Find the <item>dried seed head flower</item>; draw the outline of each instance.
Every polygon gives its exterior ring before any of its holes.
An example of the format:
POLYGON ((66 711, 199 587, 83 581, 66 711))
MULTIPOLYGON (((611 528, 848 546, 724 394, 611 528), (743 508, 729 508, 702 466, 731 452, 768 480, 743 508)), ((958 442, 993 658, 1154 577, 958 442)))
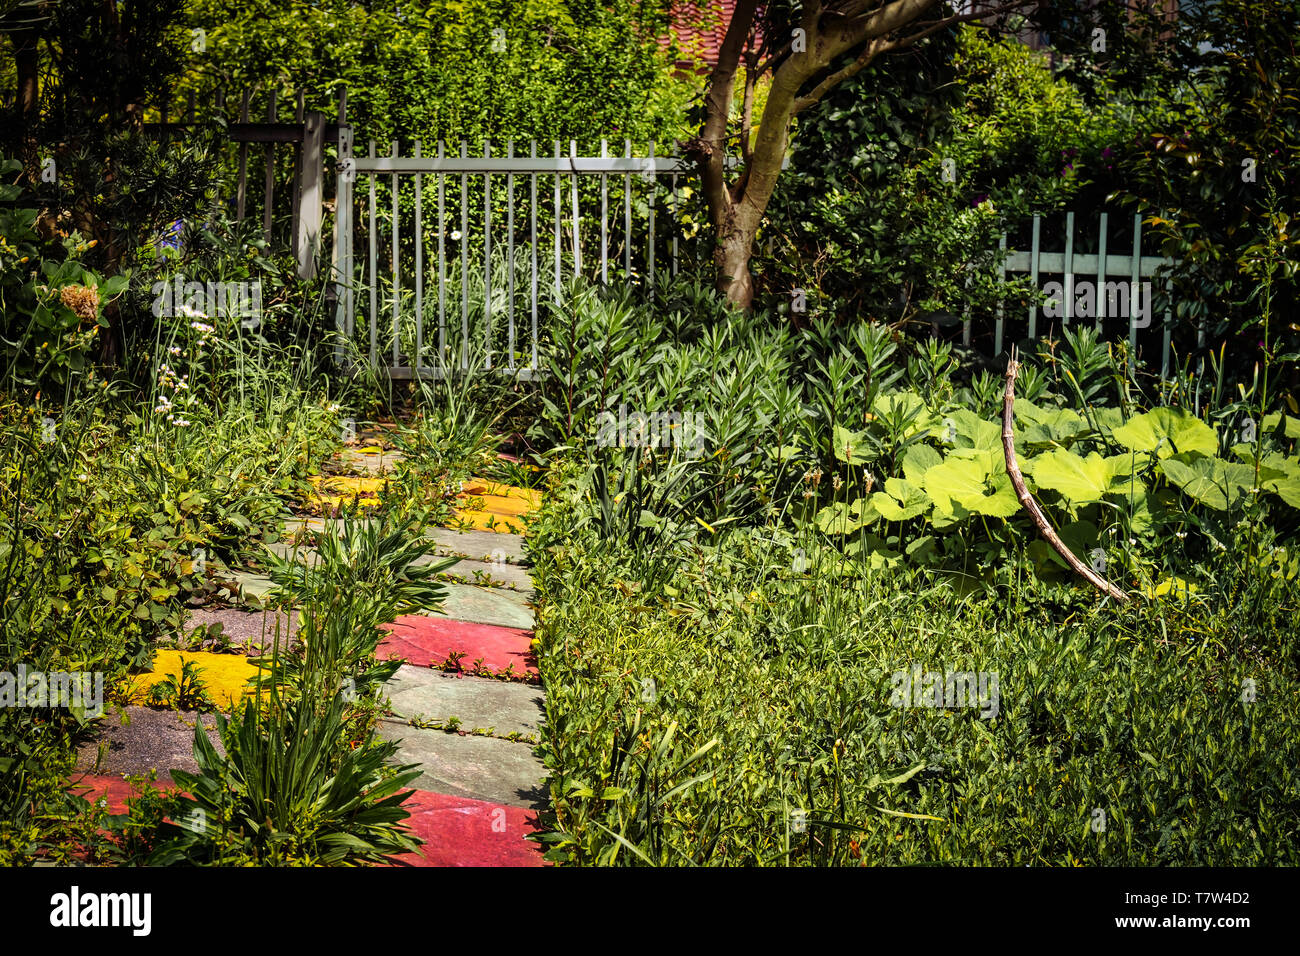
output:
POLYGON ((98 314, 99 300, 97 288, 78 285, 70 285, 63 288, 60 293, 61 302, 66 306, 83 321, 94 321, 98 314))

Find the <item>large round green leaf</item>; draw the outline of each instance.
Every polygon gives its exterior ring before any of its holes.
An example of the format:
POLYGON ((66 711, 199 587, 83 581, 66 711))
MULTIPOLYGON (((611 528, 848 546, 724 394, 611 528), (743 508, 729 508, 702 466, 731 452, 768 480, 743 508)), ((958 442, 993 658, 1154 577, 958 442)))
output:
POLYGON ((1171 407, 1161 407, 1148 412, 1133 416, 1128 422, 1112 430, 1112 437, 1123 446, 1137 452, 1156 452, 1161 459, 1179 454, 1194 453, 1212 457, 1218 452, 1218 441, 1214 428, 1184 409, 1171 407))

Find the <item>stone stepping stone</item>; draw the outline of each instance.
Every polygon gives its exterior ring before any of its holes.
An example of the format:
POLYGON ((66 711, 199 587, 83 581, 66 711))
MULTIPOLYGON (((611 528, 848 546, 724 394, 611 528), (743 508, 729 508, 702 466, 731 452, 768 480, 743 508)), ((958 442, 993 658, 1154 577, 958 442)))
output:
POLYGON ((99 774, 140 774, 155 770, 167 785, 171 785, 170 769, 198 772, 198 766, 193 756, 195 726, 200 719, 217 751, 224 754, 213 715, 150 708, 130 705, 124 708, 129 722, 124 724, 117 711, 107 711, 97 725, 93 737, 77 746, 75 767, 79 770, 99 774))
POLYGON ((544 717, 543 694, 537 685, 458 676, 408 664, 401 666, 385 685, 392 715, 384 720, 397 725, 405 724, 413 717, 442 721, 454 716, 459 718, 462 730, 490 729, 496 737, 506 737, 512 733, 537 738, 544 717))
POLYGON ((244 694, 249 680, 257 676, 260 670, 243 655, 161 649, 155 652, 152 671, 146 673, 130 675, 127 679, 129 703, 144 704, 151 688, 170 677, 179 679, 185 663, 191 663, 199 672, 197 680, 205 689, 215 705, 224 711, 230 711, 244 694))
MULTIPOLYGON (((502 551, 501 560, 481 561, 463 558, 443 573, 467 583, 533 593, 532 580, 524 566, 505 562, 502 551)), ((294 545, 284 542, 277 542, 266 546, 270 552, 287 561, 291 556, 298 562, 313 566, 318 562, 319 552, 312 548, 294 545)), ((417 558, 412 564, 418 567, 445 560, 449 555, 430 553, 417 558)))
POLYGON ((541 492, 534 489, 527 489, 506 485, 480 478, 472 478, 462 483, 462 492, 457 499, 463 503, 453 511, 459 521, 476 529, 492 532, 523 533, 526 526, 526 515, 538 508, 541 502, 541 492))
POLYGON ((419 789, 509 806, 542 809, 547 803, 547 789, 542 781, 547 775, 541 760, 534 756, 530 745, 489 737, 418 728, 382 721, 377 725, 380 737, 400 742, 394 760, 399 764, 419 764, 424 771, 415 782, 419 789))
POLYGON ((379 643, 378 656, 383 659, 403 658, 416 667, 439 667, 454 653, 463 654, 462 667, 468 670, 481 658, 484 667, 496 673, 504 672, 513 665, 513 673, 537 680, 539 675, 531 633, 528 629, 492 626, 411 614, 383 627, 389 632, 379 643))
POLYGON ((502 506, 504 514, 520 514, 537 509, 541 504, 543 493, 539 490, 508 485, 483 478, 475 477, 462 482, 462 493, 466 495, 488 497, 510 502, 502 506))
MULTIPOLYGON (((509 533, 441 528, 426 529, 425 536, 432 544, 434 553, 445 556, 458 556, 486 562, 504 561, 508 563, 526 565, 530 563, 524 551, 522 535, 509 533)), ((303 530, 315 532, 328 530, 331 524, 342 519, 294 516, 285 520, 284 526, 286 536, 303 530)))
POLYGON ((403 822, 425 843, 419 851, 390 858, 391 864, 401 866, 481 866, 504 867, 545 866, 543 845, 525 840, 525 835, 542 830, 536 812, 524 808, 421 790, 416 790, 402 805, 412 816, 403 822))
POLYGON ((522 535, 497 531, 441 529, 429 529, 425 534, 433 543, 437 552, 446 555, 453 555, 490 563, 499 562, 526 565, 530 563, 524 551, 522 535))
POLYGON ((309 495, 306 503, 309 508, 325 514, 332 514, 356 500, 362 508, 375 508, 382 504, 381 494, 389 483, 385 477, 340 475, 324 475, 308 477, 314 489, 309 495))
MULTIPOLYGON (((68 781, 67 791, 83 797, 93 803, 100 802, 110 814, 121 815, 127 812, 127 800, 140 796, 142 791, 140 787, 117 775, 83 774, 78 773, 68 781)), ((158 791, 171 791, 184 794, 169 778, 146 781, 149 786, 158 791)))
POLYGON ((335 467, 342 473, 355 475, 376 476, 395 472, 398 463, 404 458, 401 452, 383 449, 377 446, 372 446, 354 449, 346 449, 339 453, 334 460, 335 467))
POLYGON ((187 635, 197 627, 221 624, 223 633, 233 644, 242 645, 249 656, 257 656, 271 653, 276 641, 278 628, 281 648, 285 649, 295 643, 298 620, 298 611, 258 611, 233 608, 210 607, 191 609, 183 626, 182 633, 187 635))
POLYGON ((530 629, 534 622, 532 610, 528 605, 528 597, 522 593, 503 589, 481 587, 467 584, 444 583, 447 592, 442 611, 447 618, 458 621, 494 625, 511 628, 530 629))
POLYGON ((259 609, 266 605, 274 586, 269 576, 258 572, 248 571, 232 571, 230 580, 224 583, 222 590, 232 601, 244 607, 259 609))
MULTIPOLYGON (((445 573, 468 583, 518 591, 531 596, 534 592, 532 580, 526 568, 520 565, 507 563, 503 560, 483 561, 462 558, 457 564, 448 569, 445 573)), ((425 563, 424 559, 420 559, 416 564, 425 563)), ((430 556, 430 561, 439 559, 430 556)))

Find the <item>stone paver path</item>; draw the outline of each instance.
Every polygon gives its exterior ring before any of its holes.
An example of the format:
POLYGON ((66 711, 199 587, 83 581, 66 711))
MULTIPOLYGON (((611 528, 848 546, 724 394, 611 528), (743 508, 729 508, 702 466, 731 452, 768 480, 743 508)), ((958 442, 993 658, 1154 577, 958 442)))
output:
MULTIPOLYGON (((464 483, 451 528, 429 530, 429 562, 450 555, 463 559, 447 572, 447 596, 442 615, 407 615, 387 625, 378 656, 403 662, 385 689, 391 705, 377 728, 382 737, 399 742, 398 761, 418 764, 422 771, 406 804, 411 830, 425 842, 421 851, 391 860, 396 866, 543 866, 541 845, 524 838, 540 829, 538 813, 547 803, 544 766, 534 754, 544 716, 544 699, 532 639, 532 586, 523 545, 528 513, 540 505, 540 493, 476 478, 464 483)), ((122 775, 157 771, 156 788, 173 789, 168 770, 197 770, 192 754, 194 728, 200 720, 219 749, 213 717, 142 706, 152 685, 180 672, 182 660, 201 668, 200 680, 221 710, 230 712, 256 670, 247 658, 269 650, 279 628, 281 642, 294 639, 297 614, 261 610, 272 586, 265 574, 235 570, 227 576, 225 597, 236 606, 195 609, 183 629, 181 647, 195 627, 220 623, 229 645, 239 653, 211 653, 212 641, 199 650, 159 649, 152 673, 138 676, 125 715, 110 712, 99 724, 94 738, 81 746, 70 787, 123 813, 130 789, 122 775)), ((318 483, 316 511, 324 514, 353 497, 377 506, 385 482, 401 456, 378 443, 340 451, 318 483)), ((327 529, 333 517, 302 517, 286 522, 285 534, 327 529)), ((313 550, 285 543, 272 547, 280 555, 311 562, 313 550)))

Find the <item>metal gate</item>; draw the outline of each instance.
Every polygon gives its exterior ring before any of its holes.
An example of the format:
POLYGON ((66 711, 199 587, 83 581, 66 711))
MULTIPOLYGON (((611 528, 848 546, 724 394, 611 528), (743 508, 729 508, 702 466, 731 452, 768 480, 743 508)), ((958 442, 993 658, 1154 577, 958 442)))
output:
POLYGON ((678 271, 680 251, 677 213, 680 177, 690 175, 681 156, 658 156, 651 142, 639 156, 625 139, 621 155, 612 155, 605 140, 599 156, 578 156, 576 142, 528 143, 526 154, 511 141, 497 147, 487 140, 472 155, 466 141, 451 149, 441 141, 428 156, 419 140, 405 157, 395 141, 382 156, 372 140, 363 156, 354 154, 350 128, 340 124, 337 214, 333 254, 337 296, 336 323, 341 339, 335 355, 346 366, 345 344, 396 379, 437 378, 473 367, 527 379, 537 374, 539 313, 560 303, 568 275, 608 282, 612 274, 653 286, 656 266, 678 271), (658 207, 666 202, 670 216, 662 223, 658 207))

